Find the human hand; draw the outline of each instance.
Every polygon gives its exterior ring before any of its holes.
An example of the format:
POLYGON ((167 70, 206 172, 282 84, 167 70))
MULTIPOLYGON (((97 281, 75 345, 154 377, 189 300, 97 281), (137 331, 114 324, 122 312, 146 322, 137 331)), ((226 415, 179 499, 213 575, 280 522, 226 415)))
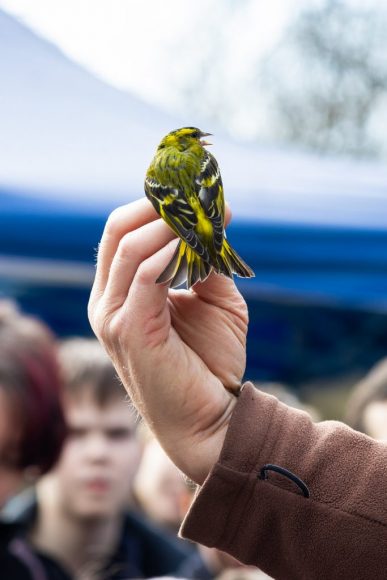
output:
POLYGON ((246 305, 232 280, 212 273, 204 283, 197 284, 191 291, 171 290, 166 286, 154 284, 156 279, 171 257, 177 242, 172 231, 160 220, 149 202, 144 199, 115 210, 108 220, 99 249, 96 276, 89 303, 89 317, 93 330, 110 355, 118 373, 134 404, 177 466, 192 479, 201 484, 218 457, 236 399, 225 387, 232 390, 239 388, 245 367, 245 347, 248 317, 246 305))

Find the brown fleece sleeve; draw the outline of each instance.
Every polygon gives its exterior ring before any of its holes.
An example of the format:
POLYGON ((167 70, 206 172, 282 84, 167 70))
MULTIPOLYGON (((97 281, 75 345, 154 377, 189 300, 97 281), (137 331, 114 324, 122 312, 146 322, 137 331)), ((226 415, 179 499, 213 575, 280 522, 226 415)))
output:
POLYGON ((181 535, 191 540, 226 551, 245 563, 255 565, 276 579, 383 580, 387 579, 387 443, 377 442, 337 422, 330 421, 314 424, 306 413, 288 407, 273 397, 258 391, 248 382, 242 390, 233 414, 219 460, 198 492, 181 529, 181 535), (260 478, 262 466, 272 463, 289 470, 304 482, 309 489, 310 497, 306 498, 298 485, 283 475, 268 471, 266 480, 260 478))

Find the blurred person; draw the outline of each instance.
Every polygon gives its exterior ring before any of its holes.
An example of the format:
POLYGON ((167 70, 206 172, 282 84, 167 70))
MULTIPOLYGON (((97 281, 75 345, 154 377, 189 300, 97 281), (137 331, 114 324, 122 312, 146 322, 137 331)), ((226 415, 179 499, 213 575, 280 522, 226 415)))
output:
MULTIPOLYGON (((229 554, 220 550, 197 543, 197 550, 193 551, 182 565, 177 570, 178 575, 188 580, 213 580, 221 576, 228 571, 235 573, 235 578, 239 577, 239 573, 242 579, 244 571, 251 571, 252 566, 246 566, 229 554)), ((253 568, 255 573, 259 572, 258 568, 253 568)))
POLYGON ((286 385, 282 383, 274 382, 253 382, 253 385, 259 390, 276 397, 280 402, 284 403, 288 406, 307 412, 314 421, 318 422, 321 418, 318 409, 311 405, 301 401, 297 394, 286 385))
POLYGON ((155 282, 162 267, 171 259, 176 246, 173 234, 144 199, 116 209, 108 220, 99 248, 96 275, 89 303, 89 318, 94 331, 106 348, 134 404, 178 468, 199 486, 180 533, 186 538, 227 552, 246 564, 255 565, 276 579, 303 578, 355 578, 359 580, 385 580, 387 565, 387 445, 370 438, 339 422, 329 421, 314 423, 307 413, 288 406, 242 381, 246 363, 247 306, 232 280, 214 274, 190 291, 172 290, 155 282))
POLYGON ((13 302, 0 301, 0 509, 0 577, 12 580, 37 578, 36 573, 44 580, 50 563, 41 559, 25 538, 23 522, 17 519, 18 506, 23 503, 23 495, 18 493, 34 484, 37 478, 52 468, 58 459, 66 431, 60 398, 61 392, 61 382, 58 363, 56 342, 50 330, 39 320, 21 313, 13 302))
POLYGON ((217 577, 216 580, 270 580, 271 577, 259 570, 255 569, 251 567, 237 568, 228 569, 217 577))
POLYGON ((161 527, 176 535, 182 522, 182 512, 181 505, 186 493, 186 485, 182 474, 177 468, 154 437, 147 435, 139 467, 134 479, 133 490, 136 501, 143 512, 154 522, 161 527))
MULTIPOLYGON (((234 571, 237 578, 239 572, 242 576, 243 572, 251 567, 244 565, 227 553, 217 549, 197 544, 197 552, 193 552, 177 571, 178 574, 189 580, 213 580, 219 576, 223 575, 227 571, 234 571)), ((255 567, 254 572, 258 571, 255 567)))
MULTIPOLYGON (((140 464, 134 480, 134 496, 145 513, 152 521, 176 534, 178 531, 191 503, 196 488, 189 482, 177 468, 148 429, 141 425, 145 445, 140 464)), ((239 561, 224 552, 198 544, 190 543, 193 551, 176 571, 177 576, 187 579, 211 580, 226 569, 243 566, 239 561)))
POLYGON ((387 357, 376 364, 366 376, 366 377, 355 386, 347 402, 345 415, 344 419, 351 427, 368 435, 376 439, 383 440, 387 440, 387 357))
POLYGON ((31 523, 30 538, 37 550, 56 559, 62 565, 62 578, 122 579, 147 577, 172 573, 185 557, 185 553, 146 522, 128 511, 127 506, 140 456, 140 448, 136 433, 137 425, 136 416, 128 401, 124 401, 125 392, 108 357, 95 339, 71 339, 63 343, 59 352, 64 383, 64 408, 69 434, 55 469, 41 479, 37 486, 37 504, 30 514, 31 523))

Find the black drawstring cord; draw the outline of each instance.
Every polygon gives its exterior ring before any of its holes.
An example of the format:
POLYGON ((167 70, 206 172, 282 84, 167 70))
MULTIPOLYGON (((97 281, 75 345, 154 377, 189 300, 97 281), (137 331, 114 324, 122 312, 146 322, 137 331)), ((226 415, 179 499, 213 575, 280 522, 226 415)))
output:
POLYGON ((266 464, 261 468, 259 478, 262 480, 267 480, 268 478, 267 471, 273 471, 285 476, 296 484, 301 490, 305 498, 309 498, 310 494, 309 490, 307 486, 303 481, 290 471, 282 467, 272 464, 266 464))

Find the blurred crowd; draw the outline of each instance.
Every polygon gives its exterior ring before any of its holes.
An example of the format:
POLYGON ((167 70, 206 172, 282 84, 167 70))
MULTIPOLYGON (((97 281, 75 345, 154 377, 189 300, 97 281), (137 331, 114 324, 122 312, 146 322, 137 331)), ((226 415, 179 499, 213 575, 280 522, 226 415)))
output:
MULTIPOLYGON (((240 580, 269 578, 259 570, 242 565, 232 557, 218 550, 179 540, 178 531, 196 491, 195 486, 178 471, 132 407, 108 357, 95 339, 77 338, 58 341, 44 323, 22 313, 14 303, 0 300, 0 577, 5 579, 58 580, 122 580, 132 578, 163 578, 240 580)), ((380 362, 351 392, 345 412, 346 423, 374 438, 387 440, 387 359, 380 362)), ((260 383, 259 387, 287 404, 308 412, 317 421, 321 419, 319 410, 306 406, 286 386, 260 383)))

